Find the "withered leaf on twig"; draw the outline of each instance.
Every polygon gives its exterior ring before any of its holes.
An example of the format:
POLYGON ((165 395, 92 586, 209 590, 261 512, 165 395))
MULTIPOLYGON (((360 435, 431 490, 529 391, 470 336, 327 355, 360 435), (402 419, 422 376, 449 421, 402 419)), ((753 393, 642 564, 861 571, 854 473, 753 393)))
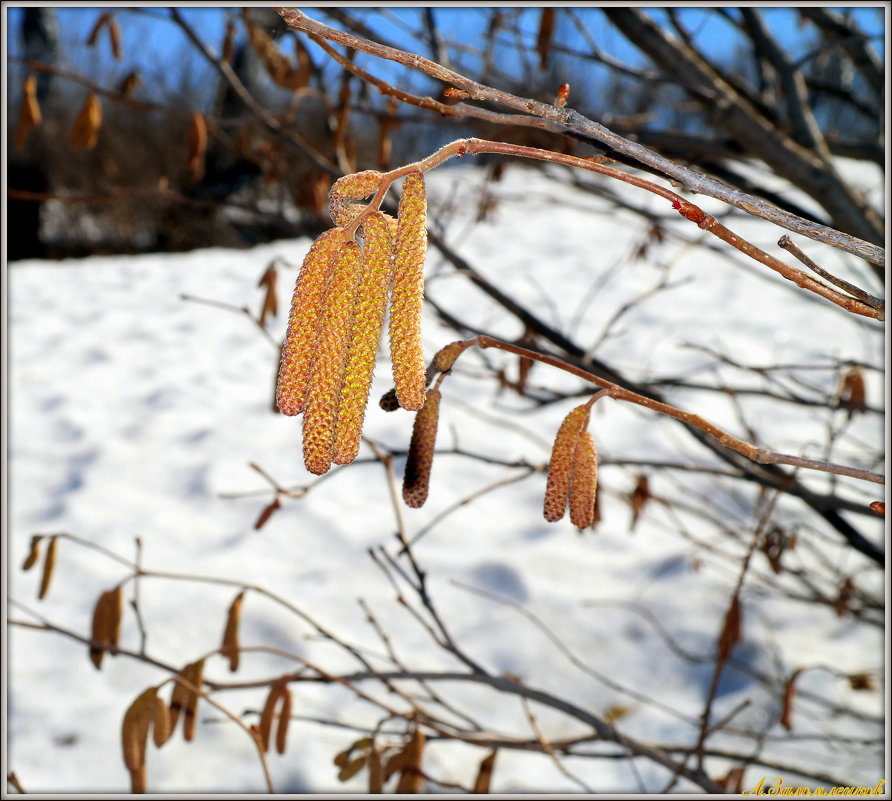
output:
POLYGON ((494 750, 481 761, 472 791, 475 794, 485 794, 489 793, 496 756, 498 750, 494 750))
POLYGON ((742 634, 742 611, 739 596, 735 594, 725 617, 724 624, 718 642, 718 660, 722 662, 727 660, 735 646, 740 642, 742 634))
POLYGON ((847 409, 849 420, 856 411, 862 413, 866 411, 866 390, 863 372, 857 366, 853 366, 841 377, 839 388, 837 392, 837 403, 843 408, 847 409))
POLYGON ((192 182, 199 182, 205 173, 205 158, 207 147, 207 123, 205 117, 200 113, 196 112, 191 117, 188 135, 188 149, 187 166, 189 178, 192 182))
POLYGON ((239 626, 241 614, 241 608, 245 594, 244 589, 235 598, 229 608, 222 642, 220 650, 221 655, 229 659, 230 671, 234 672, 238 669, 240 657, 239 632, 239 626))
POLYGON ((41 124, 42 116, 36 93, 37 82, 35 75, 29 74, 24 81, 22 89, 22 98, 17 125, 15 145, 16 149, 21 149, 25 144, 31 130, 41 124))
POLYGON ((88 151, 93 149, 97 144, 102 122, 102 107, 97 95, 91 91, 88 95, 83 106, 76 118, 70 131, 68 143, 71 150, 81 150, 88 151))
POLYGON ((28 571, 33 568, 39 559, 40 555, 40 544, 43 538, 43 535, 34 535, 31 539, 30 547, 28 555, 22 566, 22 571, 28 571))
POLYGON ((38 597, 39 600, 43 600, 46 596, 49 590, 56 564, 58 537, 53 535, 50 539, 44 561, 43 569, 38 597))
POLYGON ((540 69, 544 70, 548 67, 551 44, 555 23, 555 9, 552 7, 546 7, 542 9, 537 37, 537 43, 536 47, 539 58, 540 69))
POLYGON ((276 263, 274 259, 267 267, 258 282, 258 287, 265 289, 264 297, 259 319, 259 325, 264 328, 268 317, 276 317, 278 313, 277 277, 276 263))
POLYGON ((652 496, 649 487, 649 482, 646 476, 642 475, 637 478, 636 484, 630 496, 631 519, 630 520, 630 532, 634 530, 643 512, 646 505, 652 496))
POLYGON ((794 670, 785 684, 780 721, 781 725, 788 731, 792 730, 792 712, 793 702, 795 698, 795 682, 804 669, 800 667, 794 670))

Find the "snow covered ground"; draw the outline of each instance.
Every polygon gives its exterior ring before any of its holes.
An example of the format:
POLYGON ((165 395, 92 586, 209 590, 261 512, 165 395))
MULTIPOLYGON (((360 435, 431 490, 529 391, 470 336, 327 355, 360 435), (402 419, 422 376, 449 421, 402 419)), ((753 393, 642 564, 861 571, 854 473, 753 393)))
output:
MULTIPOLYGON (((19 572, 32 534, 66 532, 131 559, 139 536, 144 569, 230 578, 280 594, 340 637, 379 653, 383 649, 356 599, 367 602, 405 663, 417 669, 461 670, 400 606, 366 550, 383 544, 395 552, 395 524, 384 472, 364 444, 360 460, 317 483, 302 467, 299 421, 270 412, 278 351, 245 315, 181 298, 185 295, 259 310, 258 278, 275 256, 290 263, 278 276, 283 310, 309 241, 301 238, 242 251, 212 249, 189 253, 14 264, 9 270, 9 597, 57 625, 87 635, 94 602, 128 570, 97 552, 63 539, 49 597, 38 603, 39 570, 19 572), (272 496, 253 461, 286 486, 313 486, 303 499, 286 501, 260 532, 252 524, 272 496)), ((693 472, 664 472, 610 463, 638 459, 724 466, 673 421, 605 399, 596 406, 590 427, 601 455, 602 524, 581 537, 567 520, 547 525, 541 511, 545 477, 542 471, 489 492, 443 518, 414 549, 453 637, 491 673, 509 673, 595 713, 628 706, 619 730, 641 740, 690 746, 697 728, 606 685, 579 668, 515 607, 477 596, 459 584, 493 593, 535 614, 583 664, 696 720, 707 692, 711 666, 678 658, 646 619, 617 602, 648 609, 685 649, 710 655, 736 578, 743 547, 697 516, 652 505, 631 535, 627 496, 639 471, 650 475, 654 493, 686 502, 706 493, 744 544, 753 531, 754 486, 693 472)), ((667 277, 672 286, 632 307, 595 354, 633 379, 676 376, 759 385, 687 344, 718 349, 745 364, 826 363, 830 357, 882 363, 883 340, 874 326, 796 290, 755 264, 680 242, 708 236, 676 217, 642 260, 632 255, 647 233, 647 222, 516 163, 489 190, 499 201, 484 223, 475 223, 475 197, 485 172, 466 164, 430 174, 431 220, 448 222, 445 238, 485 276, 584 347, 596 344, 614 312, 667 277)), ((744 588, 744 638, 735 656, 778 680, 770 693, 738 669, 728 668, 715 701, 717 719, 749 699, 734 725, 768 731, 764 756, 867 786, 884 777, 882 754, 869 748, 831 749, 801 736, 833 732, 870 738, 883 715, 882 692, 856 692, 831 671, 809 670, 798 685, 868 717, 831 717, 803 701, 791 736, 777 724, 782 683, 795 667, 825 665, 843 673, 882 671, 882 630, 835 616, 832 609, 785 599, 770 586, 800 587, 772 574, 757 552, 751 590, 744 588)), ((122 713, 141 690, 164 679, 164 672, 126 657, 107 658, 98 674, 83 645, 57 634, 12 627, 8 654, 8 765, 29 792, 126 792, 130 785, 118 745, 122 713)), ((444 384, 439 443, 509 462, 545 465, 559 422, 580 398, 537 407, 486 378, 479 355, 469 352, 444 384)), ((173 741, 148 755, 151 792, 263 792, 262 772, 246 733, 205 705, 196 742, 173 741)), ((219 647, 227 609, 238 587, 148 577, 139 583, 150 656, 179 666, 219 647)), ((669 776, 650 763, 625 759, 566 759, 572 781, 547 757, 502 750, 496 766, 493 792, 622 791, 659 791, 669 776)), ((295 721, 286 756, 270 755, 271 775, 280 793, 364 792, 365 772, 341 785, 331 758, 360 734, 308 721, 295 721)), ((354 670, 357 663, 280 606, 249 592, 244 604, 241 644, 283 649, 334 672, 354 670)), ((767 448, 821 458, 829 415, 823 410, 744 396, 746 421, 767 448)), ((445 453, 435 459, 429 500, 422 509, 401 511, 411 536, 464 496, 523 470, 445 453)), ((428 295, 463 321, 513 341, 523 328, 430 249, 428 295)), ((856 573, 862 589, 882 594, 882 577, 799 502, 782 498, 775 519, 813 541, 838 576, 856 573)), ((533 738, 523 705, 484 687, 450 683, 437 688, 495 731, 533 738)), ((294 715, 374 727, 379 713, 341 688, 295 684, 294 715)), ((413 415, 380 411, 375 401, 391 384, 383 349, 364 431, 387 448, 407 447, 413 415)), ((426 772, 468 786, 486 750, 446 741, 428 747, 426 772)), ((665 390, 670 400, 747 439, 734 401, 718 393, 665 390)), ((234 677, 220 656, 209 658, 206 676, 222 682, 251 681, 294 670, 294 662, 272 653, 250 652, 234 677)), ((856 465, 883 434, 879 415, 857 416, 829 458, 856 465)), ((550 740, 586 733, 581 724, 534 705, 539 725, 550 740)), ((780 230, 737 216, 730 227, 774 253, 780 230)), ((823 265, 855 281, 866 281, 855 261, 803 242, 823 265)), ((537 364, 529 379, 535 388, 576 391, 582 382, 537 364)), ((264 693, 244 690, 217 695, 236 714, 263 706, 264 693)), ((458 337, 426 309, 427 354, 458 337)), ((842 495, 866 502, 883 497, 881 487, 841 478, 842 495)), ((622 196, 661 215, 669 204, 625 187, 622 196)), ((882 373, 866 373, 868 403, 883 407, 882 373)), ((126 610, 122 647, 139 649, 137 619, 126 610)), ((860 531, 881 543, 881 520, 852 515, 860 531)), ((786 555, 788 566, 811 569, 817 557, 801 548, 786 555)), ((716 745, 748 754, 752 740, 720 734, 716 745)), ((516 376, 516 358, 488 350, 484 358, 516 376)), ((814 370, 803 377, 832 389, 839 375, 814 370)), ((805 484, 826 491, 832 478, 800 474, 805 484)), ((716 759, 710 773, 717 776, 737 763, 716 759)), ((752 765, 746 781, 776 772, 752 765)), ((286 323, 282 314, 269 327, 279 339, 286 323)), ((17 604, 10 617, 34 620, 17 604)), ((881 193, 879 175, 865 177, 881 193)))

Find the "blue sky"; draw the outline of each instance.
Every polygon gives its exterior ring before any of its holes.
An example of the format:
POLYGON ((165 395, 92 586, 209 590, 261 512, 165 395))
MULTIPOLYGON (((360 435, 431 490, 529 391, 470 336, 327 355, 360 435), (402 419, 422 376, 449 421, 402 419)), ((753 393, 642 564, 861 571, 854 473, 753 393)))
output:
MULTIPOLYGON (((63 43, 63 51, 68 57, 68 65, 94 76, 121 76, 137 65, 143 72, 146 85, 177 85, 181 74, 198 83, 210 76, 209 69, 189 46, 181 32, 165 18, 168 10, 162 6, 145 6, 134 12, 123 6, 99 8, 59 7, 57 11, 63 43), (108 10, 115 11, 122 33, 124 57, 120 63, 114 63, 108 51, 107 42, 103 41, 92 51, 82 46, 97 18, 108 10)), ((348 9, 390 42, 428 54, 406 30, 422 28, 420 8, 405 6, 387 8, 384 12, 372 6, 360 6, 348 9)), ((708 57, 721 61, 734 51, 735 39, 734 26, 701 8, 685 7, 679 9, 680 17, 708 57)), ((480 39, 488 22, 487 9, 468 7, 445 6, 433 8, 433 12, 444 37, 472 44, 480 39)), ((644 59, 593 7, 570 6, 590 23, 590 28, 604 51, 631 65, 641 65, 644 59)), ((796 11, 790 7, 763 8, 767 21, 784 47, 794 55, 803 52, 810 30, 798 27, 796 11)), ((220 48, 227 15, 239 13, 239 8, 194 7, 181 9, 182 14, 212 47, 220 48)), ((883 56, 882 19, 875 9, 861 5, 852 12, 864 30, 878 36, 874 43, 883 56)), ((569 20, 561 20, 556 39, 572 49, 587 50, 586 43, 569 20)), ((539 7, 527 7, 519 20, 526 42, 534 43, 540 14, 539 7)), ((9 54, 15 56, 20 50, 17 34, 21 9, 7 6, 9 14, 7 31, 9 54)), ((369 57, 362 63, 384 78, 393 79, 398 68, 369 57)), ((511 47, 503 50, 505 70, 519 71, 519 64, 511 62, 511 47)), ((659 19, 665 17, 665 9, 653 6, 648 10, 659 19)), ((415 88, 425 83, 425 79, 417 74, 411 77, 415 88)), ((308 8, 308 13, 322 20, 322 10, 308 8)), ((322 54, 312 46, 318 64, 324 60, 322 54)), ((585 80, 598 79, 585 75, 585 80)))

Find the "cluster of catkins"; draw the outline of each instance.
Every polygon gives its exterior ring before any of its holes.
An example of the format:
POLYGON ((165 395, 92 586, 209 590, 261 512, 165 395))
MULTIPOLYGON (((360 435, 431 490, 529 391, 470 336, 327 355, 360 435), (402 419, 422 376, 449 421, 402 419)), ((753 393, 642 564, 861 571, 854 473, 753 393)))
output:
MULTIPOLYGON (((390 307, 389 339, 395 389, 382 398, 382 408, 417 411, 404 477, 403 496, 408 506, 421 507, 427 497, 438 422, 440 395, 438 386, 426 389, 437 372, 447 373, 467 343, 455 342, 439 351, 429 368, 425 369, 421 331, 424 264, 427 244, 425 183, 420 170, 406 175, 396 219, 379 211, 370 212, 359 202, 380 191, 384 175, 370 169, 338 179, 330 190, 330 213, 335 226, 315 240, 302 265, 294 291, 277 383, 277 406, 286 415, 304 414, 303 451, 306 468, 317 476, 326 473, 332 464, 347 464, 356 458, 386 310, 390 307), (354 225, 360 213, 366 215, 359 226, 354 225)), ((596 518, 597 457, 593 440, 587 431, 590 403, 572 409, 558 431, 550 462, 544 510, 548 522, 560 521, 569 505, 571 521, 580 529, 591 527, 596 518)))
POLYGON ((277 407, 286 415, 304 414, 303 446, 306 469, 315 474, 327 473, 332 463, 347 464, 356 458, 386 307, 390 304, 389 339, 397 401, 404 409, 419 410, 424 404, 427 383, 421 333, 424 263, 427 245, 425 184, 422 172, 414 171, 405 177, 397 218, 376 211, 368 214, 356 231, 363 245, 347 233, 350 225, 366 207, 350 202, 366 198, 380 189, 382 173, 369 170, 340 178, 332 187, 330 210, 336 227, 322 234, 313 244, 304 261, 296 283, 280 365, 277 387, 277 407))

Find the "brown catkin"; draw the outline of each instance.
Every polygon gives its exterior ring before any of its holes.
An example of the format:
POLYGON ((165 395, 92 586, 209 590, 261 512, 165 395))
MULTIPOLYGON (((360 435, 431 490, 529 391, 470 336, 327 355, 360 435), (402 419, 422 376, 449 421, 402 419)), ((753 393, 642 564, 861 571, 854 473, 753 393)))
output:
POLYGON ((587 529, 594 524, 598 468, 597 453, 592 435, 583 429, 578 438, 573 460, 572 479, 569 502, 571 522, 579 529, 587 529))
POLYGON ((428 495, 430 476, 438 424, 438 417, 441 394, 437 388, 428 391, 423 407, 417 412, 413 427, 413 431, 406 463, 403 484, 403 499, 409 507, 417 508, 423 505, 428 495))
POLYGON ((316 348, 316 341, 322 314, 326 283, 331 271, 335 256, 344 241, 344 230, 336 227, 324 233, 314 242, 305 258, 296 282, 282 354, 277 383, 277 406, 284 415, 296 415, 302 413, 305 403, 307 386, 316 348))
POLYGON ((438 351, 434 357, 433 364, 438 371, 444 373, 449 372, 452 368, 457 358, 467 347, 463 341, 456 341, 445 346, 438 351))
POLYGON ((396 391, 401 407, 410 410, 419 410, 425 402, 425 369, 421 327, 424 281, 424 265, 427 241, 426 218, 426 194, 423 174, 418 170, 409 174, 405 179, 399 205, 397 231, 394 253, 394 276, 390 317, 390 345, 396 391))
POLYGON ((371 385, 392 275, 392 243, 389 224, 382 213, 373 213, 365 223, 365 247, 363 253, 363 270, 353 320, 349 353, 345 371, 338 416, 337 432, 333 460, 337 464, 351 463, 358 453, 362 426, 371 385))
POLYGON ((544 517, 549 522, 556 522, 563 517, 568 504, 572 474, 574 454, 579 435, 588 423, 589 415, 589 407, 587 403, 572 409, 562 423, 556 435, 550 460, 544 504, 544 517))
POLYGON ((305 465, 308 471, 317 475, 326 473, 332 463, 340 397, 351 336, 352 320, 362 266, 362 254, 356 242, 346 242, 340 249, 336 258, 334 270, 324 298, 320 333, 316 347, 316 356, 309 385, 304 413, 303 448, 305 465))

